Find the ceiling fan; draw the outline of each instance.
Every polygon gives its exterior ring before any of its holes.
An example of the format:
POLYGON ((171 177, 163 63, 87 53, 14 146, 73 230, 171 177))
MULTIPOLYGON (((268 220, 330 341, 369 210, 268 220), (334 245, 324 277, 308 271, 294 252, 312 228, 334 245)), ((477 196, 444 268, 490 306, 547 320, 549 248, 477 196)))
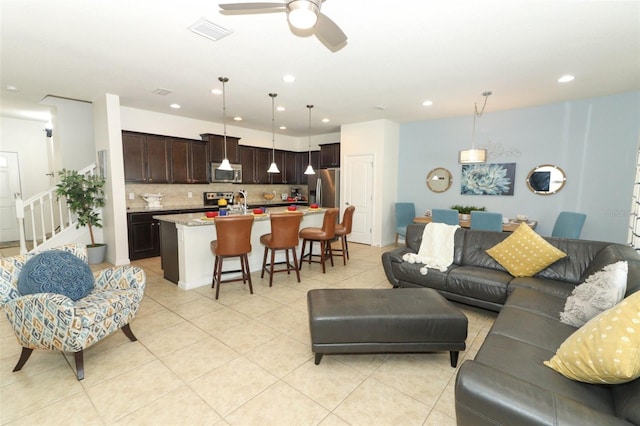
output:
POLYGON ((310 31, 330 50, 334 52, 340 49, 346 45, 347 37, 337 24, 320 11, 323 0, 290 0, 281 2, 263 2, 233 3, 219 4, 220 9, 226 12, 233 13, 243 13, 286 12, 288 21, 292 28, 303 32, 310 31))

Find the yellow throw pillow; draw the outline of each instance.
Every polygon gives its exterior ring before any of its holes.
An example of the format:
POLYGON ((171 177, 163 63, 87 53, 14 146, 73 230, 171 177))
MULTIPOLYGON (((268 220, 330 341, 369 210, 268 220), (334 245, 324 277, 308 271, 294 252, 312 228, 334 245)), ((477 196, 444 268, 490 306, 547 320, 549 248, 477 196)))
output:
POLYGON ((617 305, 592 319, 565 340, 551 359, 543 363, 570 379, 593 384, 615 384, 628 382, 640 377, 640 291, 624 299, 617 305))
POLYGON ((485 251, 511 274, 515 277, 521 277, 532 276, 558 260, 566 256, 566 254, 549 243, 543 238, 532 230, 524 221, 512 234, 500 243, 485 251))

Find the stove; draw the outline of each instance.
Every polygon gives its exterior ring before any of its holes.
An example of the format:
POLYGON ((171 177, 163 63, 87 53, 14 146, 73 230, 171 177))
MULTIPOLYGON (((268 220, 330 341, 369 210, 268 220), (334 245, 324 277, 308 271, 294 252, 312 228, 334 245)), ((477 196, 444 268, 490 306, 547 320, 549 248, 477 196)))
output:
POLYGON ((219 206, 218 201, 222 199, 226 200, 228 205, 232 204, 233 198, 233 192, 203 192, 203 204, 206 206, 219 206))

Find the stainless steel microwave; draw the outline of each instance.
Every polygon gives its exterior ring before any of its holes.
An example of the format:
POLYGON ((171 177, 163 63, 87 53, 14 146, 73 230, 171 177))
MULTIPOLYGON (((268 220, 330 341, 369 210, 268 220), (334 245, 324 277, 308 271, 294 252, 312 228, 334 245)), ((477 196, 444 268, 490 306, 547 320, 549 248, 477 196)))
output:
POLYGON ((231 164, 232 170, 219 170, 218 168, 221 163, 212 162, 210 164, 211 168, 210 170, 211 182, 224 183, 242 183, 242 164, 231 164))

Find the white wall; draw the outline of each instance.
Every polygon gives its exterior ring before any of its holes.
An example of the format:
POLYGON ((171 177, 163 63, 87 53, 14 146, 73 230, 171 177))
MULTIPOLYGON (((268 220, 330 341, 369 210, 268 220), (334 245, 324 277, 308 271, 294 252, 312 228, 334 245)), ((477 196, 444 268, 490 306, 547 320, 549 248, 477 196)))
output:
MULTIPOLYGON (((122 106, 121 111, 122 130, 127 130, 193 139, 200 139, 200 133, 223 134, 224 129, 222 123, 210 122, 133 108, 122 106)), ((272 148, 272 132, 265 132, 232 126, 228 122, 226 135, 241 138, 238 144, 242 145, 272 148)), ((293 151, 306 151, 308 147, 308 137, 299 138, 283 135, 275 134, 275 148, 293 151)), ((320 144, 340 142, 339 132, 325 135, 313 136, 311 140, 312 150, 318 150, 320 144)))
POLYGON ((0 151, 18 152, 22 196, 24 200, 49 188, 53 183, 53 179, 45 174, 52 172, 49 168, 47 153, 47 145, 49 141, 44 130, 46 122, 2 116, 0 120, 0 151))
POLYGON ((117 266, 129 263, 126 208, 122 143, 119 96, 107 94, 93 100, 94 110, 94 122, 96 147, 97 151, 105 150, 106 154, 105 205, 103 209, 103 242, 107 244, 107 261, 117 266))
MULTIPOLYGON (((349 155, 372 154, 374 159, 373 176, 373 194, 372 245, 379 246, 391 244, 395 239, 395 219, 393 214, 394 204, 396 200, 398 166, 399 124, 388 120, 376 120, 367 122, 344 125, 341 129, 341 155, 343 159, 349 155)), ((345 189, 341 187, 341 194, 345 193, 345 189)))
POLYGON ((537 230, 541 235, 550 235, 558 213, 563 210, 587 213, 587 218, 581 238, 626 243, 636 156, 640 132, 640 91, 492 113, 490 100, 484 115, 477 120, 476 146, 489 148, 489 163, 516 163, 514 196, 460 195, 461 165, 457 163, 458 150, 471 148, 472 116, 406 123, 401 125, 398 188, 398 201, 415 201, 417 213, 421 214, 428 208, 447 208, 454 204, 477 205, 510 217, 523 213, 539 222, 537 230), (553 164, 562 168, 567 174, 567 185, 557 194, 544 196, 533 194, 526 185, 526 177, 533 168, 541 164, 553 164), (444 167, 453 173, 453 186, 443 194, 429 191, 425 182, 428 172, 437 167, 444 167))
POLYGON ((94 137, 92 103, 52 96, 48 96, 40 103, 55 107, 55 113, 53 119, 53 132, 57 157, 62 168, 73 170, 79 170, 94 162, 96 153, 94 137))

